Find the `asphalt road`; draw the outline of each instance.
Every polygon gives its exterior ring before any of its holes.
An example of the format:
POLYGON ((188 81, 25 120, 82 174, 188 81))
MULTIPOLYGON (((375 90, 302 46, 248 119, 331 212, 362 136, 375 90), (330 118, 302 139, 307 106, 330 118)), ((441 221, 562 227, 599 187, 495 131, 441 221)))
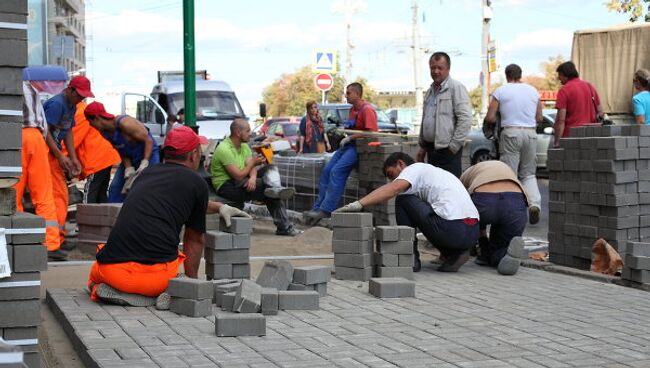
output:
POLYGON ((549 219, 548 204, 549 200, 548 179, 538 177, 538 183, 542 199, 541 205, 542 204, 540 220, 538 224, 532 225, 528 224, 524 232, 524 236, 538 240, 547 241, 549 219))

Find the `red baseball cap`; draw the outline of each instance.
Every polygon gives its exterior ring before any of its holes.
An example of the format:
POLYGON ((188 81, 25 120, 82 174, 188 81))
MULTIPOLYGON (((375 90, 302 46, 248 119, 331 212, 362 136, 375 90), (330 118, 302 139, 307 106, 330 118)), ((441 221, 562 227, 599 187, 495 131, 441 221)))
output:
POLYGON ((69 82, 68 86, 74 89, 80 96, 85 97, 95 97, 91 90, 91 84, 88 78, 84 76, 75 76, 69 82))
POLYGON ((83 113, 87 116, 100 116, 107 119, 113 119, 115 116, 106 112, 104 105, 101 103, 96 101, 87 105, 83 113))
POLYGON ((208 142, 206 137, 197 135, 192 129, 186 126, 179 126, 181 127, 174 128, 168 133, 164 141, 163 149, 180 155, 191 151, 196 148, 200 144, 207 144, 208 142))

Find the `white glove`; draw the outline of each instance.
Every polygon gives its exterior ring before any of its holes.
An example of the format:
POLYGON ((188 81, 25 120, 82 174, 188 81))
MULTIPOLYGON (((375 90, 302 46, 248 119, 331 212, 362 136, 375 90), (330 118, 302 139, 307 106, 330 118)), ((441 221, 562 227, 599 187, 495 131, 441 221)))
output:
POLYGON ((347 136, 340 141, 339 146, 342 147, 343 147, 352 142, 352 138, 349 136, 347 136))
POLYGON ((138 174, 142 172, 144 170, 149 166, 149 160, 145 159, 142 159, 138 168, 137 171, 138 174))
POLYGON ((135 174, 136 171, 132 166, 130 167, 125 168, 124 172, 124 176, 125 180, 128 179, 135 174))
POLYGON ((253 218, 249 214, 237 208, 223 204, 219 210, 219 215, 221 216, 228 227, 231 225, 231 217, 240 217, 253 218))
POLYGON ((361 212, 363 208, 363 206, 359 201, 355 201, 338 209, 334 211, 335 213, 350 212, 361 212))

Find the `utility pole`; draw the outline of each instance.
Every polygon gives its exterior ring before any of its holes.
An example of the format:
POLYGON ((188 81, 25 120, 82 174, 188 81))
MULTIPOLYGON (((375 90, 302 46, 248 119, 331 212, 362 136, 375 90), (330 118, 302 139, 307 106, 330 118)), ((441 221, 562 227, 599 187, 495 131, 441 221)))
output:
POLYGON ((183 4, 184 54, 184 98, 185 120, 185 125, 197 130, 196 123, 196 81, 195 58, 194 7, 194 0, 183 0, 183 4))
POLYGON ((481 112, 481 121, 487 114, 488 105, 490 82, 489 60, 488 51, 488 45, 490 41, 490 22, 492 17, 491 0, 481 0, 482 12, 482 44, 481 51, 482 77, 481 112))
POLYGON ((414 74, 415 108, 415 117, 414 128, 417 133, 421 124, 423 108, 423 91, 420 80, 421 71, 420 71, 422 52, 420 45, 420 39, 418 19, 418 11, 417 0, 412 0, 412 20, 413 24, 412 29, 412 35, 413 41, 412 45, 413 51, 413 70, 414 74))
POLYGON ((354 48, 351 33, 353 15, 358 12, 364 9, 366 5, 365 1, 357 0, 341 0, 333 4, 332 10, 336 13, 341 13, 345 16, 346 32, 346 57, 345 74, 346 84, 351 83, 352 81, 352 70, 353 66, 352 59, 352 52, 354 48))

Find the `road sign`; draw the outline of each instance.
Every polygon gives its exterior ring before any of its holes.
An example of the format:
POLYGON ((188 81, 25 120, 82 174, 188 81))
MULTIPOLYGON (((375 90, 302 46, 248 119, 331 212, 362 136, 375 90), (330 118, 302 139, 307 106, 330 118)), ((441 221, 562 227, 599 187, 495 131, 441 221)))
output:
POLYGON ((336 51, 326 50, 315 50, 314 56, 313 71, 319 73, 336 73, 337 69, 336 56, 336 51))
POLYGON ((493 72, 497 71, 498 67, 497 62, 497 49, 496 45, 494 41, 491 41, 488 45, 488 70, 489 72, 493 72))
POLYGON ((327 74, 318 74, 315 79, 315 87, 321 91, 326 91, 330 90, 333 86, 333 79, 331 75, 327 74))

